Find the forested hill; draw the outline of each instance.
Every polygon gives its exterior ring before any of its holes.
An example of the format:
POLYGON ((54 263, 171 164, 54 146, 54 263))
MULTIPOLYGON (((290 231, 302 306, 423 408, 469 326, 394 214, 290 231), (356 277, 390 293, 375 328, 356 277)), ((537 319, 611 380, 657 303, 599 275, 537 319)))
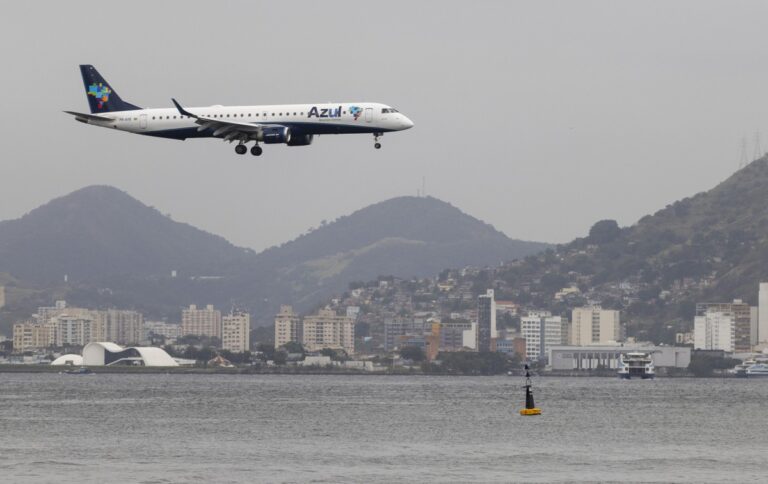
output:
POLYGON ((695 301, 725 301, 740 298, 756 305, 758 282, 768 279, 768 159, 760 158, 712 189, 678 201, 626 228, 619 228, 614 221, 604 220, 595 224, 587 236, 517 264, 507 266, 503 271, 513 293, 559 309, 589 300, 626 311, 624 318, 630 321, 629 333, 659 341, 670 341, 675 331, 690 329, 695 301), (582 292, 569 303, 553 302, 552 295, 561 287, 576 284, 582 292), (527 284, 531 290, 523 290, 527 284))
MULTIPOLYGON (((372 279, 382 274, 403 277, 434 275, 445 267, 497 265, 506 260, 523 257, 545 249, 547 244, 514 240, 481 221, 438 199, 421 197, 401 197, 374 204, 312 230, 294 240, 258 254, 249 249, 236 247, 221 237, 178 222, 111 186, 91 186, 53 200, 20 218, 0 223, 0 273, 8 273, 19 287, 36 288, 34 300, 13 296, 10 307, 16 315, 29 313, 36 305, 52 303, 54 297, 67 297, 71 303, 91 307, 107 306, 139 309, 149 316, 177 319, 182 305, 212 303, 227 309, 234 304, 268 320, 281 304, 294 304, 301 308, 312 307, 334 292, 346 288, 350 281, 372 279)), ((14 289, 11 294, 28 294, 14 289)), ((264 221, 252 220, 261 227, 264 221)))

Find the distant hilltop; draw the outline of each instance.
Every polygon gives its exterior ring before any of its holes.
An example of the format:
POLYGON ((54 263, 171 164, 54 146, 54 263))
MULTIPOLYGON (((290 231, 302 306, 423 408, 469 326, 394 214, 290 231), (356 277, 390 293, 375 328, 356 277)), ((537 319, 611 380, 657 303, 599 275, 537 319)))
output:
MULTIPOLYGON (((273 315, 281 303, 290 302, 300 308, 309 307, 346 286, 350 280, 366 280, 384 274, 405 277, 433 275, 446 267, 496 265, 506 260, 525 257, 547 248, 548 244, 515 240, 445 202, 429 197, 397 197, 362 209, 324 225, 296 239, 257 254, 252 250, 234 246, 223 238, 173 220, 118 189, 108 186, 90 186, 56 199, 15 220, 0 222, 0 273, 8 273, 20 285, 36 290, 30 310, 52 293, 82 305, 132 307, 154 317, 177 313, 178 308, 202 298, 224 307, 233 303, 250 309, 256 317, 273 315)), ((20 296, 13 307, 27 305, 20 296)))

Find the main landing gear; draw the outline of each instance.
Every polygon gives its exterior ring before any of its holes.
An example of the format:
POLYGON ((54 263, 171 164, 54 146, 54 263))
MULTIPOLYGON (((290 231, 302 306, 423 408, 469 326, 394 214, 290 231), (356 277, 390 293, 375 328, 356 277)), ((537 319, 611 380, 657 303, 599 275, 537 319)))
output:
MULTIPOLYGON (((245 154, 248 150, 247 146, 243 143, 236 145, 235 150, 237 154, 241 155, 245 154)), ((259 156, 263 153, 263 149, 257 144, 250 149, 251 154, 255 156, 259 156)))
POLYGON ((374 147, 375 149, 379 149, 381 148, 381 144, 379 141, 379 137, 383 136, 383 134, 381 133, 374 133, 374 142, 375 140, 374 147))

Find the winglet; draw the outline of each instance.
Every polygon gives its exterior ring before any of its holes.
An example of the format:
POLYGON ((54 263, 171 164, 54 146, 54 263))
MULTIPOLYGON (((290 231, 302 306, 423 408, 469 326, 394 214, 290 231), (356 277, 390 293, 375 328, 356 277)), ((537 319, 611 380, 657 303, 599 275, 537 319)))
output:
POLYGON ((182 115, 194 118, 198 118, 198 116, 191 113, 187 111, 173 98, 172 97, 172 101, 179 112, 182 115))

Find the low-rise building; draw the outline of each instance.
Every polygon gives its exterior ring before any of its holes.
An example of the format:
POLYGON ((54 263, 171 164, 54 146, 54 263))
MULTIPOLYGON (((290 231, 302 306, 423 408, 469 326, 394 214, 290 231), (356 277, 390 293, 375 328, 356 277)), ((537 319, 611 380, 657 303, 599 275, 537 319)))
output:
POLYGON ((687 368, 691 360, 691 347, 661 346, 635 344, 637 345, 600 345, 578 346, 554 346, 549 349, 549 366, 552 370, 585 371, 602 369, 607 370, 618 369, 619 355, 631 352, 646 352, 651 354, 654 364, 658 368, 687 368))

